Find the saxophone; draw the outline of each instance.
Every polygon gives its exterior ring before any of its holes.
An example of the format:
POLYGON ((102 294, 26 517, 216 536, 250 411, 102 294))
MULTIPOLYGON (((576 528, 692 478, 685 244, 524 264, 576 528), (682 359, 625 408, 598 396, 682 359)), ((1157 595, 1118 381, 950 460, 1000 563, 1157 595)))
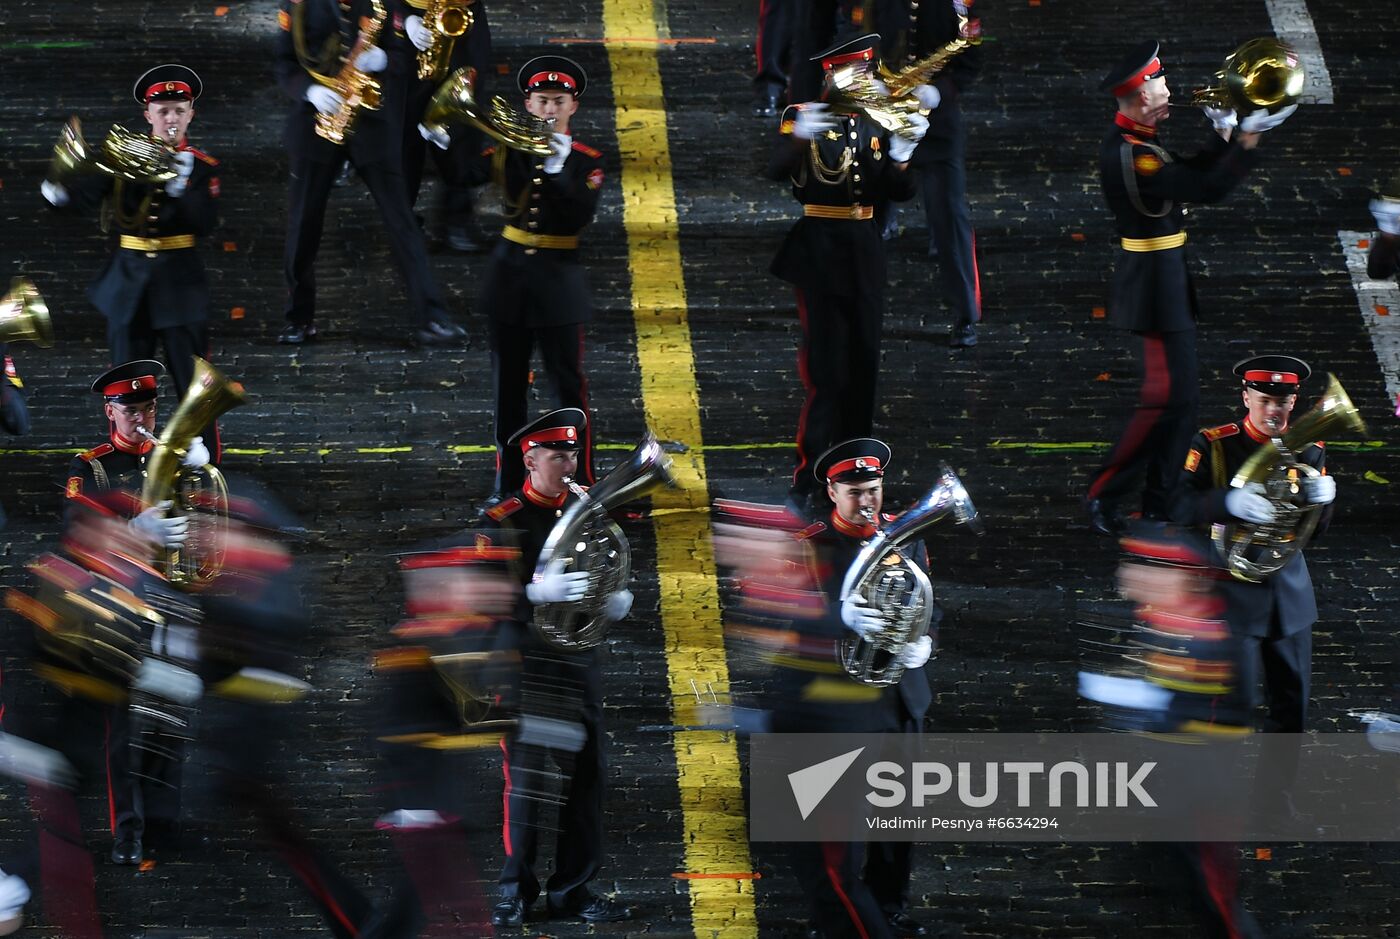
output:
POLYGON ((417 76, 420 80, 439 80, 447 73, 455 40, 463 36, 473 26, 474 16, 469 7, 471 0, 429 0, 423 19, 424 26, 432 32, 432 42, 427 49, 419 51, 417 58, 418 63, 417 76))
POLYGON ((884 630, 867 638, 849 635, 840 640, 839 651, 842 666, 850 677, 861 683, 878 687, 898 684, 905 668, 898 661, 905 646, 923 637, 933 619, 934 597, 930 581, 921 567, 898 549, 949 514, 958 522, 980 534, 983 528, 975 506, 954 470, 943 464, 937 484, 889 526, 877 532, 854 559, 842 583, 840 603, 857 594, 885 620, 884 630))
POLYGON ((342 106, 333 114, 316 113, 315 130, 319 136, 337 145, 344 143, 352 133, 360 110, 378 110, 381 105, 382 90, 378 81, 372 76, 356 68, 355 63, 361 54, 376 45, 388 13, 379 0, 372 0, 372 16, 362 18, 358 37, 339 72, 333 78, 309 69, 311 79, 336 92, 343 100, 342 106))

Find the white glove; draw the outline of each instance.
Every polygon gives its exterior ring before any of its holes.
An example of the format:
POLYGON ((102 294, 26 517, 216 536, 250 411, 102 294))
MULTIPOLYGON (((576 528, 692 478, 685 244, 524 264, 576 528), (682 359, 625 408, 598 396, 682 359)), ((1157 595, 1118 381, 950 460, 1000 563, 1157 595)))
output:
POLYGON ((377 46, 371 46, 358 56, 355 63, 355 67, 358 71, 369 74, 380 72, 386 68, 388 63, 387 53, 381 48, 377 46))
POLYGON ((1325 475, 1314 477, 1306 477, 1301 480, 1301 488, 1308 505, 1326 505, 1332 503, 1336 497, 1336 483, 1333 477, 1325 475))
POLYGON ((47 181, 41 183, 41 192, 45 199, 54 207, 62 207, 70 203, 70 197, 65 187, 58 183, 47 181))
POLYGON ((825 132, 835 129, 840 121, 835 115, 828 113, 828 104, 821 102, 809 102, 799 106, 792 132, 793 137, 800 140, 810 140, 825 132))
POLYGON ((1238 122, 1239 130, 1248 133, 1261 133, 1275 128, 1283 123, 1297 109, 1298 105, 1293 104, 1273 114, 1264 109, 1256 110, 1238 122))
POLYGON ((166 182, 165 191, 169 196, 177 198, 183 195, 188 185, 189 178, 192 172, 195 158, 193 153, 188 151, 178 151, 172 161, 172 166, 178 175, 166 182))
POLYGON ((1233 109, 1220 109, 1209 107, 1203 107, 1203 112, 1217 131, 1222 131, 1232 129, 1238 125, 1238 119, 1236 113, 1233 109))
POLYGON ((22 922, 23 909, 31 895, 27 883, 17 875, 7 875, 0 869, 0 926, 5 926, 10 933, 14 931, 8 927, 22 922))
POLYGON ((130 520, 128 524, 132 529, 157 545, 169 549, 174 549, 182 546, 188 536, 188 518, 182 517, 164 518, 164 513, 174 504, 169 500, 165 500, 149 508, 130 520))
MULTIPOLYGON (((1369 202, 1369 207, 1381 232, 1392 235, 1400 236, 1400 202, 1392 199, 1376 199, 1369 202)), ((53 203, 58 206, 63 203, 53 203)))
POLYGON ((428 128, 426 124, 419 123, 417 126, 419 132, 423 139, 432 143, 443 150, 448 150, 452 139, 446 130, 440 128, 435 130, 428 128))
POLYGON ((579 571, 566 573, 552 567, 535 582, 525 586, 526 598, 534 605, 555 602, 573 602, 583 598, 587 591, 589 576, 586 572, 579 571))
POLYGON ((415 15, 408 17, 405 21, 405 30, 411 42, 418 51, 425 51, 432 45, 434 37, 432 31, 424 26, 422 18, 415 15))
POLYGON ((338 112, 343 105, 344 99, 336 92, 322 85, 313 84, 306 91, 305 98, 320 113, 329 115, 338 112))
POLYGON ((549 141, 551 155, 545 159, 543 166, 545 174, 555 175, 561 172, 572 148, 572 140, 570 136, 560 133, 551 133, 549 141))
POLYGON ((192 705, 202 697, 204 688, 202 680, 192 671, 157 659, 142 659, 140 668, 132 682, 132 689, 145 692, 180 704, 192 705))
POLYGON ((210 462, 210 454, 202 439, 202 436, 196 436, 191 442, 181 462, 182 466, 189 468, 201 468, 210 462))
MULTIPOLYGON (((894 133, 890 138, 889 149, 889 156, 895 163, 907 163, 917 147, 919 140, 910 138, 894 133)), ((923 129, 927 129, 927 123, 925 119, 923 129)), ((919 138, 923 137, 922 129, 919 133, 919 138)), ((919 116, 913 114, 911 121, 915 117, 919 116)))
POLYGON ((1271 502, 1263 496, 1246 489, 1232 489, 1225 498, 1225 508, 1233 516, 1246 522, 1257 524, 1264 524, 1274 521, 1275 509, 1271 502))
POLYGON ((916 641, 905 644, 899 655, 899 664, 905 669, 915 669, 923 667, 931 657, 932 647, 932 638, 926 635, 916 641))
MULTIPOLYGON (((57 751, 20 737, 0 731, 0 776, 7 776, 29 782, 44 785, 72 788, 78 778, 76 771, 67 758, 57 751)), ((0 872, 0 923, 4 920, 4 912, 7 906, 6 901, 14 895, 8 892, 16 887, 0 872)), ((27 893, 16 905, 27 902, 27 893)), ((21 880, 18 887, 25 886, 21 880)))
POLYGON ((923 109, 931 111, 938 108, 941 102, 941 94, 935 86, 928 84, 920 84, 913 89, 913 93, 923 109))
POLYGON ((633 595, 629 590, 623 589, 612 593, 605 602, 603 612, 604 617, 610 621, 617 622, 627 616, 633 604, 633 595))
POLYGON ((884 631, 884 621, 880 614, 867 606, 864 599, 858 595, 852 594, 842 603, 841 612, 842 623, 864 639, 884 631))

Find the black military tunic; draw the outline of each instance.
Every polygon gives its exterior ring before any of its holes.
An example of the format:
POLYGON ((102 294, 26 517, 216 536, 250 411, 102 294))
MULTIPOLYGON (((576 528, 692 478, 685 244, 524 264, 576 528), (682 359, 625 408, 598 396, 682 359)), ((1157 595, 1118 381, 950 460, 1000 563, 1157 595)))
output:
POLYGON ((330 192, 342 161, 348 158, 372 193, 387 231, 391 250, 409 298, 410 322, 421 330, 431 322, 448 323, 450 318, 446 302, 430 268, 424 238, 413 217, 402 172, 402 152, 409 69, 415 68, 413 47, 392 21, 395 0, 379 0, 386 14, 377 45, 388 54, 387 70, 374 75, 383 90, 380 110, 360 109, 350 138, 340 146, 316 134, 316 109, 305 97, 313 82, 308 69, 327 75, 337 75, 358 34, 372 12, 371 0, 279 0, 279 33, 273 68, 279 84, 293 103, 285 124, 284 139, 290 158, 288 225, 283 269, 289 289, 285 315, 290 324, 306 326, 315 320, 316 286, 314 272, 330 192))
MULTIPOLYGON (((505 201, 506 228, 490 254, 478 301, 489 318, 495 399, 495 430, 498 462, 495 490, 503 493, 524 485, 524 465, 506 444, 513 433, 526 423, 530 357, 537 346, 554 390, 558 407, 575 407, 589 414, 588 385, 582 366, 584 325, 591 321, 593 310, 585 273, 577 254, 578 235, 593 219, 604 178, 603 157, 599 151, 575 140, 559 174, 544 173, 544 159, 514 150, 493 148, 482 156, 490 159, 505 201)), ((591 426, 585 429, 578 467, 582 481, 593 481, 591 426)))
MULTIPOLYGON (((544 886, 552 908, 574 909, 587 894, 587 885, 597 874, 603 854, 603 801, 606 766, 602 704, 602 677, 596 649, 575 653, 561 651, 547 645, 532 632, 533 606, 522 594, 512 620, 503 623, 500 646, 522 651, 522 711, 582 723, 587 737, 579 753, 549 752, 567 778, 564 804, 560 807, 553 873, 544 886), (538 693, 545 688, 551 693, 543 700, 538 693)), ((537 773, 548 771, 539 761, 539 746, 523 747, 512 737, 505 746, 506 858, 500 879, 501 897, 519 897, 529 905, 541 891, 535 870, 540 802, 529 790, 539 786, 537 773)), ((521 582, 528 585, 547 537, 575 496, 568 492, 553 500, 536 493, 527 482, 522 489, 488 511, 481 528, 510 530, 518 540, 521 582)))
MULTIPOLYGON (((1233 636, 1244 643, 1239 685, 1247 701, 1252 699, 1259 666, 1263 665, 1270 718, 1276 730, 1300 734, 1304 728, 1310 683, 1311 625, 1318 619, 1314 590, 1303 553, 1298 550, 1283 568, 1258 585, 1227 576, 1220 583, 1226 602, 1226 618, 1233 636)), ((1245 420, 1200 431, 1192 441, 1172 500, 1171 519, 1178 524, 1198 527, 1239 522, 1224 507, 1231 479, 1251 455, 1270 438, 1245 420)), ((1298 453, 1298 461, 1325 473, 1325 447, 1319 442, 1298 453)), ((1320 510, 1319 534, 1331 517, 1331 505, 1320 510)))
POLYGON ((115 490, 124 490, 138 495, 145 483, 147 460, 154 445, 148 441, 134 448, 113 435, 113 439, 74 457, 70 464, 65 491, 66 499, 72 499, 82 496, 93 497, 115 490))

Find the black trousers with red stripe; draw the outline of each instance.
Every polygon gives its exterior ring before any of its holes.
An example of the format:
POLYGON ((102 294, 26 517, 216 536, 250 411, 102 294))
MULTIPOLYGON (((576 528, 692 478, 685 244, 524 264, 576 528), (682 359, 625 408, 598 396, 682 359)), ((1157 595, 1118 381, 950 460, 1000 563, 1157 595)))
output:
POLYGON ((793 494, 807 494, 818 487, 811 473, 811 464, 829 447, 844 440, 871 435, 875 415, 884 307, 884 293, 847 297, 801 288, 795 290, 803 333, 798 354, 798 369, 806 393, 796 437, 797 457, 792 488, 793 494))
POLYGON ((956 329, 979 322, 981 318, 980 276, 975 253, 975 240, 966 193, 966 178, 962 140, 958 139, 941 148, 936 159, 910 166, 918 175, 919 190, 929 229, 931 246, 936 248, 945 298, 953 312, 952 326, 956 329))
POLYGON ((497 453, 496 491, 506 493, 522 488, 526 472, 519 451, 510 452, 506 442, 530 420, 527 398, 530 381, 530 362, 534 348, 539 350, 559 408, 572 407, 581 409, 590 416, 579 457, 579 475, 583 484, 593 483, 592 422, 588 402, 588 383, 583 371, 584 324, 532 328, 511 323, 492 317, 488 322, 495 402, 495 434, 497 453))
POLYGON ((1196 431, 1199 387, 1195 329, 1164 333, 1135 333, 1140 376, 1139 399, 1125 428, 1092 479, 1086 496, 1116 506, 1127 500, 1142 483, 1142 511, 1145 518, 1166 519, 1170 495, 1177 482, 1190 441, 1196 431))

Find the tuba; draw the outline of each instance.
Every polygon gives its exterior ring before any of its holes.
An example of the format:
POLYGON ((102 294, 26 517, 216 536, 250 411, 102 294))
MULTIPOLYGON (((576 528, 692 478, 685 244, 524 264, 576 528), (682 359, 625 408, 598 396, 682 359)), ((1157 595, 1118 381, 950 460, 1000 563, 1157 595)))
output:
POLYGON ((359 34, 338 73, 333 77, 308 69, 311 79, 335 91, 344 100, 340 109, 332 114, 323 114, 318 111, 315 118, 315 131, 321 137, 337 145, 344 143, 353 132, 355 122, 361 110, 380 110, 382 90, 378 81, 371 75, 356 69, 355 64, 361 53, 376 45, 387 15, 380 0, 371 0, 372 16, 362 19, 359 34))
POLYGON ((556 523, 539 555, 533 578, 538 581, 551 566, 562 566, 565 571, 586 571, 589 576, 588 591, 580 601, 539 604, 534 609, 534 627, 541 639, 558 649, 575 652, 593 648, 603 640, 610 621, 602 614, 608 596, 625 587, 630 575, 630 550, 625 536, 607 513, 662 486, 676 486, 669 471, 670 461, 650 431, 630 455, 588 492, 570 481, 570 488, 578 498, 556 523))
POLYGON ((226 378, 204 359, 196 357, 194 374, 186 393, 159 439, 146 432, 155 445, 147 465, 141 500, 147 507, 167 499, 174 500, 176 512, 196 513, 201 525, 191 525, 189 541, 184 548, 164 551, 164 560, 157 565, 173 584, 198 590, 212 581, 222 568, 228 516, 228 490, 221 473, 211 465, 191 470, 180 463, 191 441, 211 421, 247 400, 243 386, 226 378))
POLYGON ((1236 579, 1259 584, 1285 566, 1307 543, 1317 524, 1321 505, 1301 504, 1299 478, 1320 476, 1318 470, 1296 459, 1296 453, 1342 429, 1365 434, 1365 423, 1336 377, 1329 374, 1329 383, 1320 402, 1282 434, 1259 446, 1230 481, 1231 488, 1257 487, 1275 508, 1275 520, 1266 524, 1241 523, 1212 525, 1212 540, 1227 569, 1236 579))
POLYGON ((877 532, 861 550, 848 570, 842 584, 839 602, 858 595, 873 609, 881 612, 886 628, 871 637, 843 636, 838 647, 842 666, 851 678, 866 685, 883 686, 897 684, 905 668, 898 663, 903 646, 924 636, 933 618, 934 596, 930 581, 921 567, 898 549, 951 512, 956 523, 966 525, 979 534, 983 528, 976 509, 955 471, 944 464, 937 483, 888 527, 877 532))
POLYGON ((1235 110, 1241 117, 1260 109, 1275 113, 1297 102, 1302 92, 1306 77, 1304 68, 1294 49, 1272 36, 1248 40, 1226 57, 1221 71, 1216 73, 1217 85, 1195 91, 1190 106, 1235 110))
POLYGON ((429 0, 423 19, 424 26, 432 32, 432 42, 427 49, 419 51, 417 57, 417 77, 421 80, 438 80, 447 72, 455 40, 463 36, 473 26, 474 16, 469 7, 472 0, 429 0))
POLYGON ((434 93, 423 119, 423 126, 432 134, 445 133, 447 125, 461 123, 471 124, 493 139, 511 148, 542 157, 550 156, 549 140, 554 122, 513 110, 501 96, 493 96, 489 111, 484 113, 475 98, 475 69, 463 68, 453 73, 434 93))
POLYGON ((94 151, 84 139, 80 122, 77 117, 69 117, 55 145, 47 176, 48 181, 59 182, 70 175, 99 173, 134 182, 163 183, 177 176, 172 164, 175 154, 173 145, 147 134, 132 132, 117 124, 112 127, 99 150, 94 151))
POLYGON ((0 342, 32 341, 44 348, 51 347, 54 337, 48 307, 32 282, 25 278, 17 277, 12 282, 9 292, 0 299, 0 342))

